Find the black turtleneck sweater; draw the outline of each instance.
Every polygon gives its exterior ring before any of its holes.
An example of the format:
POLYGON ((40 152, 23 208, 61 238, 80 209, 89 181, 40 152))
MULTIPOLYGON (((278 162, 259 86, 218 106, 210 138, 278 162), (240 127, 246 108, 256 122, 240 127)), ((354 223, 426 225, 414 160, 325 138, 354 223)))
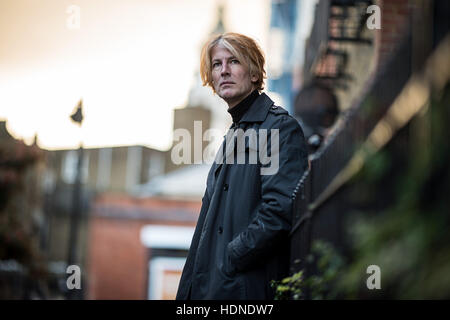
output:
POLYGON ((233 121, 233 123, 237 124, 245 113, 247 112, 251 105, 252 105, 259 95, 259 93, 257 89, 255 89, 255 90, 235 106, 233 108, 229 108, 227 111, 229 112, 232 117, 233 121))

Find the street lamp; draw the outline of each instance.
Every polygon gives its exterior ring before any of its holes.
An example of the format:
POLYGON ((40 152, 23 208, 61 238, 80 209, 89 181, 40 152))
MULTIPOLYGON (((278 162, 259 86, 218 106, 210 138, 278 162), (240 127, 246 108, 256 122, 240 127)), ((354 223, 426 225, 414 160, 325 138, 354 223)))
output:
MULTIPOLYGON (((77 248, 79 223, 82 207, 82 199, 81 195, 82 187, 81 183, 83 162, 83 146, 81 140, 78 151, 78 156, 77 163, 75 180, 73 189, 71 213, 70 218, 70 226, 69 241, 68 256, 67 265, 69 266, 74 264, 77 260, 77 254, 76 256, 77 248)), ((73 121, 81 127, 83 119, 82 104, 82 99, 80 99, 75 111, 70 117, 73 121)), ((77 291, 73 290, 67 290, 67 299, 72 299, 76 298, 75 292, 77 291)))

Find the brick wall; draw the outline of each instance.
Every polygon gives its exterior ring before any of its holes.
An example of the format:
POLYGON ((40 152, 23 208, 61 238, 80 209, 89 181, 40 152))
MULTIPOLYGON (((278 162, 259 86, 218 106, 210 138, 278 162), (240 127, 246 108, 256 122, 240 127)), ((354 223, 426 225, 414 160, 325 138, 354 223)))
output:
POLYGON ((148 270, 149 250, 141 243, 140 234, 142 227, 149 224, 190 226, 194 227, 200 210, 201 201, 190 202, 147 198, 143 199, 136 199, 131 197, 105 194, 96 199, 91 215, 89 227, 87 271, 87 299, 114 299, 121 300, 134 299, 139 300, 147 298, 148 270), (106 204, 109 213, 103 212, 106 204), (172 213, 178 210, 178 214, 172 213))
POLYGON ((140 228, 146 223, 142 221, 126 221, 117 219, 95 218, 91 220, 90 247, 88 265, 89 270, 88 275, 88 280, 89 286, 87 299, 146 299, 146 249, 140 242, 139 236, 140 228))
POLYGON ((397 45, 404 34, 410 22, 409 18, 411 14, 412 6, 412 1, 408 0, 380 0, 376 3, 381 7, 381 30, 376 31, 376 48, 378 65, 384 63, 389 56, 394 52, 397 45))

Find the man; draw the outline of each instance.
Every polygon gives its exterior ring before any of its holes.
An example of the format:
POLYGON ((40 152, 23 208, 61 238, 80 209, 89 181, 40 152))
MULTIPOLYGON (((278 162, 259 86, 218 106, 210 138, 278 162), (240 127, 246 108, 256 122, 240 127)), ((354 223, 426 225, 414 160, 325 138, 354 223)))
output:
POLYGON ((228 104, 233 123, 209 173, 201 210, 178 290, 177 299, 273 299, 274 292, 270 285, 270 280, 278 280, 288 275, 289 261, 289 243, 288 234, 291 228, 292 210, 292 193, 307 167, 307 150, 302 131, 298 123, 283 109, 274 105, 273 101, 264 93, 260 94, 265 76, 263 53, 253 39, 237 33, 227 33, 209 40, 202 49, 201 60, 201 75, 204 85, 208 85, 228 104), (242 146, 240 155, 245 161, 239 161, 234 152, 242 146), (257 148, 258 161, 253 157, 257 148), (237 134, 238 130, 245 136, 237 134))

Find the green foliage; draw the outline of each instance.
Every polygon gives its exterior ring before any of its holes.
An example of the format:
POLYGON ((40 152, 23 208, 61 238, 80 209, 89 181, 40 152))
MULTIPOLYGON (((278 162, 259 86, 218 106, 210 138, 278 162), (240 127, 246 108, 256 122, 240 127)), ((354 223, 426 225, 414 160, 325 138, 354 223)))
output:
POLYGON ((364 298, 371 297, 397 299, 437 299, 450 297, 450 246, 450 235, 448 231, 450 224, 450 217, 448 209, 450 189, 450 171, 448 165, 450 158, 447 127, 449 119, 450 91, 448 86, 442 95, 434 95, 426 112, 416 118, 400 134, 409 138, 403 140, 397 136, 384 150, 368 160, 362 171, 352 183, 354 194, 365 194, 372 193, 373 202, 367 202, 368 197, 360 201, 366 209, 357 211, 348 225, 353 245, 353 259, 337 282, 337 290, 349 298, 364 298), (365 286, 367 265, 377 264, 381 270, 381 285, 380 296, 374 296, 365 286), (381 165, 380 158, 390 159, 391 163, 381 165), (385 201, 384 205, 377 209, 379 201, 385 201))
POLYGON ((272 283, 276 291, 276 299, 332 299, 336 297, 354 299, 379 298, 386 299, 450 299, 450 293, 450 218, 449 210, 450 204, 450 145, 448 141, 448 126, 450 119, 450 84, 441 93, 433 93, 426 111, 415 117, 406 127, 402 128, 382 150, 368 159, 359 174, 355 176, 347 188, 350 210, 346 227, 347 234, 352 245, 345 265, 342 259, 329 244, 321 242, 313 243, 311 254, 307 259, 307 272, 302 270, 279 282, 272 283), (367 269, 371 265, 379 266, 381 274, 381 290, 368 290, 366 283, 368 278, 367 269), (317 269, 309 275, 310 267, 317 269))
POLYGON ((450 232, 450 216, 449 212, 450 202, 450 145, 448 141, 448 125, 450 121, 450 84, 441 94, 434 93, 425 112, 418 116, 404 128, 379 152, 368 159, 360 173, 349 183, 348 190, 351 213, 348 217, 346 229, 352 244, 346 264, 330 245, 322 242, 313 243, 311 254, 307 259, 307 271, 312 265, 318 269, 310 277, 304 269, 281 281, 272 283, 276 291, 276 299, 331 299, 335 298, 362 299, 372 298, 381 299, 450 299, 450 232), (369 265, 376 265, 380 267, 381 275, 381 290, 369 290, 365 284, 369 276, 366 271, 369 265))
POLYGON ((312 245, 312 254, 308 256, 307 260, 310 265, 316 265, 318 270, 318 274, 305 277, 303 269, 289 277, 285 278, 280 281, 272 281, 271 285, 276 289, 275 300, 285 300, 289 299, 298 300, 306 299, 306 292, 309 291, 312 299, 316 300, 321 299, 333 299, 336 293, 332 289, 331 285, 338 275, 343 265, 343 259, 330 244, 322 241, 315 241, 312 245))
POLYGON ((289 277, 283 279, 280 281, 271 280, 271 285, 275 290, 275 300, 286 300, 291 298, 291 295, 294 300, 300 300, 303 296, 304 285, 303 276, 303 269, 289 277))

